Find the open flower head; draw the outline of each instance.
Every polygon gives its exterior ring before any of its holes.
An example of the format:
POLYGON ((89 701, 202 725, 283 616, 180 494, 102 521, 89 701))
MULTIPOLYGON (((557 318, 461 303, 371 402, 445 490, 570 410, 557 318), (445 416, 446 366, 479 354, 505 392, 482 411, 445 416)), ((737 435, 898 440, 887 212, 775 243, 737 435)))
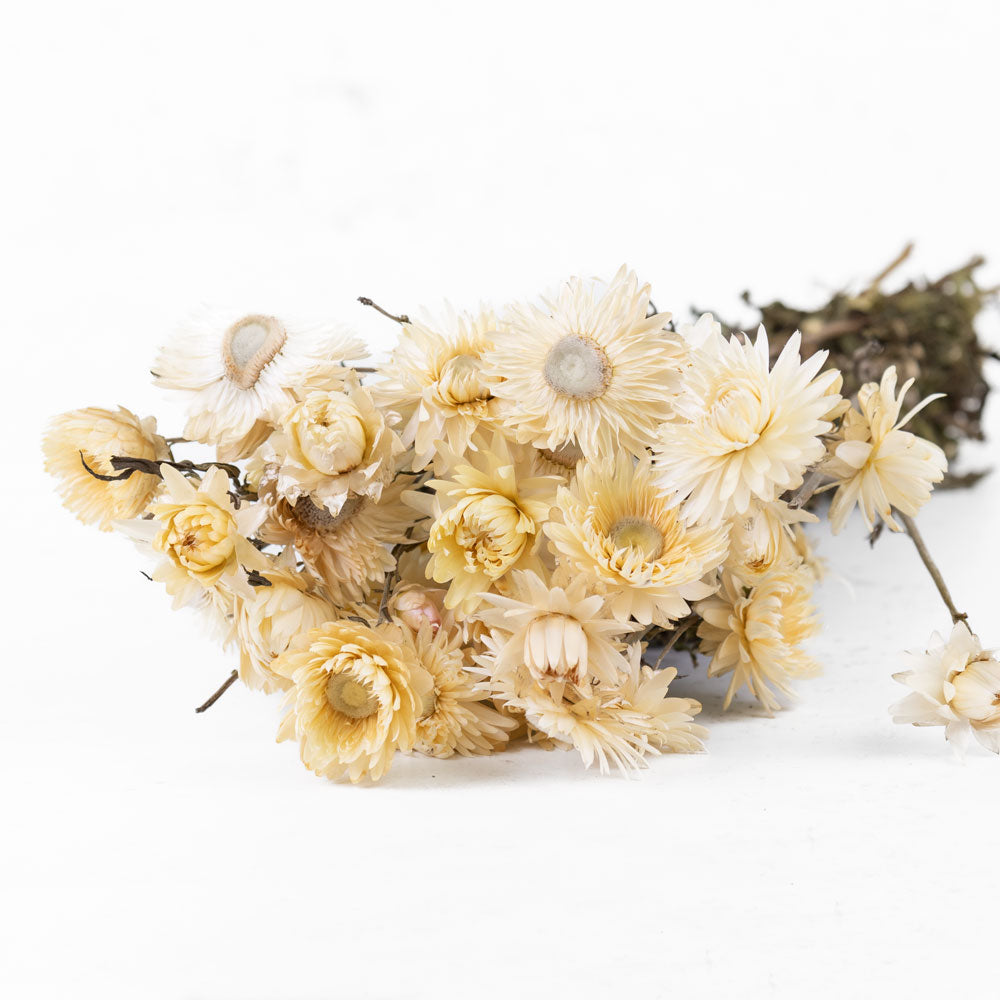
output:
POLYGON ((354 783, 366 777, 377 782, 390 768, 395 751, 412 751, 416 739, 417 722, 432 682, 421 666, 412 642, 402 627, 390 624, 371 627, 342 619, 326 623, 301 635, 293 648, 276 658, 271 670, 292 682, 285 701, 287 712, 278 730, 278 740, 297 739, 303 763, 316 774, 333 779, 347 777, 354 783))
POLYGON ((921 653, 906 653, 911 669, 893 675, 896 680, 912 689, 911 693, 890 708, 895 722, 920 726, 941 726, 958 754, 962 756, 971 736, 992 753, 1000 753, 1000 659, 995 651, 985 651, 980 642, 964 622, 958 622, 947 641, 936 633, 932 635, 928 649, 921 653))
POLYGON ((449 478, 429 481, 433 494, 411 492, 406 498, 414 507, 432 518, 427 546, 431 556, 426 575, 439 583, 449 583, 445 606, 469 615, 479 607, 484 593, 497 590, 507 574, 516 569, 538 569, 541 565, 537 552, 541 538, 541 528, 550 514, 558 479, 533 475, 529 460, 514 449, 497 433, 488 445, 484 440, 464 457, 452 456, 449 478))
POLYGON ((193 318, 161 351, 154 365, 154 377, 158 385, 183 392, 189 401, 185 437, 216 445, 223 456, 232 461, 250 454, 270 432, 271 414, 294 403, 293 391, 308 383, 316 388, 337 388, 346 371, 340 363, 365 356, 365 347, 358 338, 338 326, 314 326, 290 323, 266 314, 243 315, 212 311, 193 318))
POLYGON ((251 598, 254 590, 248 581, 248 572, 268 568, 268 560, 249 540, 259 524, 263 512, 258 505, 244 503, 237 509, 229 493, 229 478, 222 469, 213 466, 200 481, 190 480, 169 465, 160 466, 165 490, 164 496, 148 507, 149 519, 118 522, 118 526, 144 547, 162 556, 152 575, 154 580, 164 583, 176 607, 197 603, 204 598, 204 591, 220 589, 243 598, 251 598))
POLYGON ((112 457, 127 457, 158 461, 169 458, 169 450, 163 437, 156 433, 155 418, 141 419, 122 406, 115 411, 92 407, 68 412, 52 419, 42 440, 46 471, 58 479, 58 489, 64 504, 83 523, 96 525, 103 531, 110 531, 115 520, 138 517, 161 488, 160 476, 135 471, 125 479, 112 482, 102 481, 90 473, 84 463, 99 475, 119 475, 109 462, 112 457))
POLYGON ((642 624, 667 624, 689 613, 688 601, 704 598, 715 588, 707 579, 725 558, 727 550, 727 526, 688 523, 673 497, 659 486, 646 456, 635 464, 630 455, 619 453, 615 459, 601 463, 582 463, 571 486, 559 489, 557 504, 561 520, 553 519, 544 527, 560 560, 605 595, 614 616, 623 620, 632 617, 642 624))
POLYGON ((437 441, 443 441, 454 453, 462 453, 469 447, 476 432, 489 429, 494 420, 497 403, 483 372, 483 354, 492 347, 498 335, 499 322, 492 310, 484 309, 473 315, 450 312, 442 319, 404 324, 400 338, 389 360, 380 370, 383 379, 374 386, 373 393, 379 405, 403 414, 402 438, 405 445, 414 449, 413 468, 420 469, 430 466, 438 457, 437 441))
POLYGON ((272 466, 277 492, 293 504, 306 495, 336 516, 349 495, 366 496, 377 501, 385 484, 392 479, 396 471, 396 459, 403 449, 399 438, 388 425, 386 417, 374 404, 367 390, 358 383, 356 374, 347 374, 343 390, 310 392, 277 417, 277 428, 263 448, 265 464, 272 466))
POLYGON ((836 488, 829 515, 833 531, 838 533, 857 504, 870 532, 880 516, 892 530, 901 530, 893 515, 894 510, 913 517, 929 498, 934 484, 942 481, 948 460, 937 445, 902 429, 915 413, 942 395, 936 394, 925 398, 900 419, 903 400, 914 381, 909 379, 896 395, 896 370, 892 365, 885 372, 880 383, 866 383, 858 392, 859 411, 851 409, 843 420, 840 436, 824 469, 835 481, 831 486, 836 488))
POLYGON ((685 351, 679 338, 665 329, 669 313, 648 315, 650 286, 640 286, 635 274, 622 268, 608 284, 571 278, 552 301, 511 308, 507 332, 485 359, 503 423, 512 427, 518 441, 555 451, 574 438, 587 458, 596 459, 624 449, 637 454, 653 442, 658 424, 668 417, 685 351))
POLYGON ((737 691, 745 686, 769 713, 782 707, 777 695, 794 697, 790 682, 792 678, 812 676, 819 672, 819 666, 804 650, 803 643, 818 631, 809 590, 810 577, 801 571, 778 571, 767 575, 751 587, 724 572, 722 586, 717 594, 697 605, 696 610, 703 620, 698 627, 702 651, 712 653, 708 676, 732 675, 723 706, 727 709, 737 691))
POLYGON ((839 402, 840 375, 834 370, 819 373, 828 352, 818 352, 802 363, 799 354, 800 336, 793 334, 771 368, 767 335, 761 326, 755 343, 711 332, 691 355, 691 365, 685 370, 683 393, 674 401, 675 418, 661 425, 657 448, 657 464, 665 487, 678 491, 692 517, 728 518, 747 512, 753 499, 767 503, 802 484, 805 470, 825 456, 822 436, 832 429, 831 417, 839 402))
POLYGON ((766 503, 753 501, 747 511, 732 518, 729 537, 730 546, 725 565, 730 572, 746 583, 752 583, 775 570, 794 569, 802 564, 806 555, 812 556, 805 535, 795 530, 801 523, 818 521, 816 516, 804 510, 792 508, 781 499, 766 503))

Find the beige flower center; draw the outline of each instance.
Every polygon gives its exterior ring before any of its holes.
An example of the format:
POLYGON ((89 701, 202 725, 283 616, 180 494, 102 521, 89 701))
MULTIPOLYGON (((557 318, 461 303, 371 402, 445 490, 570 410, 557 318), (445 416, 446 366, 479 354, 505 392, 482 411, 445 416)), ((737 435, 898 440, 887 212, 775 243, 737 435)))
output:
POLYGON ((193 573, 209 572, 225 564, 233 553, 235 546, 235 522, 228 512, 216 506, 207 504, 196 504, 182 509, 174 514, 157 537, 155 543, 156 547, 165 552, 180 566, 193 573))
POLYGON ((570 470, 575 469, 577 464, 583 457, 582 451, 575 441, 570 441, 553 450, 547 449, 540 449, 541 455, 551 462, 570 470))
POLYGON ((307 465, 327 476, 341 475, 357 467, 364 459, 367 446, 367 434, 363 417, 357 406, 348 396, 328 395, 315 395, 294 407, 285 422, 307 465))
POLYGON ((296 520, 309 530, 320 534, 334 531, 360 511, 365 506, 366 498, 361 496, 349 495, 344 502, 339 512, 334 515, 324 506, 316 505, 307 495, 296 501, 293 509, 296 520))
POLYGON ((331 674, 326 685, 326 696, 330 705, 336 710, 351 719, 363 719, 375 713, 379 706, 378 700, 367 684, 359 680, 348 671, 331 674))
POLYGON ((256 384, 263 370, 274 358, 285 344, 288 336, 276 318, 262 315, 251 315, 240 320, 229 328, 224 335, 222 353, 226 377, 241 389, 248 390, 256 384))
POLYGON ((438 382, 438 391, 442 399, 452 405, 460 406, 490 398, 490 393, 483 381, 480 363, 477 358, 463 354, 449 359, 442 367, 438 382))
POLYGON ((654 561, 659 558, 663 551, 664 543, 663 535, 659 528, 646 519, 634 516, 627 516, 620 519, 613 525, 608 533, 616 549, 632 548, 641 553, 646 561, 654 561))
POLYGON ((599 345, 587 337, 576 335, 568 335, 559 340, 549 351, 544 364, 544 377, 551 389, 558 394, 583 401, 593 400, 603 395, 611 383, 613 369, 608 357, 599 345))

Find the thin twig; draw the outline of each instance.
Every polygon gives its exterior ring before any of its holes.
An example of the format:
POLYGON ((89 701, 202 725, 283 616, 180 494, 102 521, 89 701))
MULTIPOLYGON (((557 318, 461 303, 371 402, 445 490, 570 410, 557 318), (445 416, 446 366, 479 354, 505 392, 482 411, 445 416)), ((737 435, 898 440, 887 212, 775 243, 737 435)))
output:
POLYGON ((824 471, 817 465, 808 472, 802 484, 788 501, 788 507, 793 510, 801 508, 812 496, 820 485, 825 475, 824 471))
POLYGON ((212 706, 238 679, 238 671, 234 669, 226 680, 213 695, 212 695, 201 705, 195 709, 196 713, 202 713, 212 706))
POLYGON ((937 566, 933 560, 913 519, 907 515, 900 513, 899 516, 903 522, 907 532, 914 544, 920 557, 936 586, 952 618, 953 624, 961 622, 971 631, 967 614, 957 610, 946 584, 937 566))
POLYGON ((906 261, 911 254, 914 248, 914 244, 910 242, 905 245, 900 253, 880 272, 871 280, 866 292, 871 292, 878 289, 882 282, 894 271, 906 261))
POLYGON ((381 307, 371 299, 360 295, 357 300, 363 305, 374 309, 381 314, 401 324, 408 324, 411 322, 409 318, 406 314, 395 315, 381 307))
POLYGON ((698 615, 692 614, 685 619, 677 623, 669 641, 664 647, 654 666, 654 670, 659 670, 663 661, 667 654, 671 651, 682 636, 694 625, 700 620, 698 615))

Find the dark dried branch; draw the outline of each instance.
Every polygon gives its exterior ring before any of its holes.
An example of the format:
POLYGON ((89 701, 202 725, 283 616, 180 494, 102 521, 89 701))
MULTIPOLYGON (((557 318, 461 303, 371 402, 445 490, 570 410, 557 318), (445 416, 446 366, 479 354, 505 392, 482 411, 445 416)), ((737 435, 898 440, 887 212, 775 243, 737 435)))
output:
POLYGON ((238 678, 238 671, 234 669, 224 683, 202 704, 195 709, 198 714, 202 713, 215 704, 230 687, 235 683, 238 678))
POLYGON ((261 574, 255 569, 248 571, 247 578, 249 584, 254 587, 272 587, 272 582, 261 574))
POLYGON ((363 305, 374 309, 384 316, 401 324, 407 324, 411 322, 409 318, 406 314, 395 315, 381 307, 371 299, 360 295, 357 300, 363 305))
POLYGON ((958 611, 938 567, 933 560, 913 519, 907 515, 899 513, 907 533, 913 542, 919 555, 930 575, 952 618, 953 624, 963 622, 970 631, 967 614, 958 611))

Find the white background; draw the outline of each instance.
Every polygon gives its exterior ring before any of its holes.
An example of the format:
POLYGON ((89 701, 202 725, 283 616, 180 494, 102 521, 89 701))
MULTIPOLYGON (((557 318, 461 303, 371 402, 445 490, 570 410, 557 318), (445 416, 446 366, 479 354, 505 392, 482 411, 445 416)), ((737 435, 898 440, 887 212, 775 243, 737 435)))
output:
MULTIPOLYGON (((46 416, 73 406, 122 404, 159 415, 165 432, 180 433, 179 410, 147 381, 156 345, 191 307, 204 302, 342 318, 384 349, 395 328, 354 302, 363 293, 399 310, 528 296, 572 273, 609 275, 625 260, 653 283, 656 303, 683 315, 691 304, 739 316, 738 292, 817 304, 830 289, 874 274, 911 237, 920 247, 906 275, 942 271, 981 251, 994 258, 986 277, 999 282, 996 3, 175 4, 27 4, 7 7, 0 36, 3 147, 0 159, 6 624, 0 703, 0 993, 8 997, 195 998, 694 996, 991 996, 996 987, 998 762, 982 752, 956 764, 938 732, 893 727, 885 708, 903 692, 890 678, 902 648, 919 646, 948 620, 905 537, 888 537, 869 553, 860 523, 821 547, 856 595, 834 580, 822 589, 824 678, 801 684, 801 705, 771 720, 745 707, 721 716, 719 690, 694 683, 713 733, 708 756, 661 758, 635 783, 584 772, 574 756, 527 748, 482 760, 402 760, 380 788, 338 787, 310 776, 289 744, 274 745, 278 703, 236 688, 203 717, 192 711, 233 666, 139 571, 139 558, 127 541, 80 527, 58 504, 40 470, 39 437, 46 416)), ((919 520, 953 590, 988 643, 999 644, 997 486, 988 481, 972 492, 937 496, 919 520)), ((997 462, 996 443, 973 457, 997 462)))

